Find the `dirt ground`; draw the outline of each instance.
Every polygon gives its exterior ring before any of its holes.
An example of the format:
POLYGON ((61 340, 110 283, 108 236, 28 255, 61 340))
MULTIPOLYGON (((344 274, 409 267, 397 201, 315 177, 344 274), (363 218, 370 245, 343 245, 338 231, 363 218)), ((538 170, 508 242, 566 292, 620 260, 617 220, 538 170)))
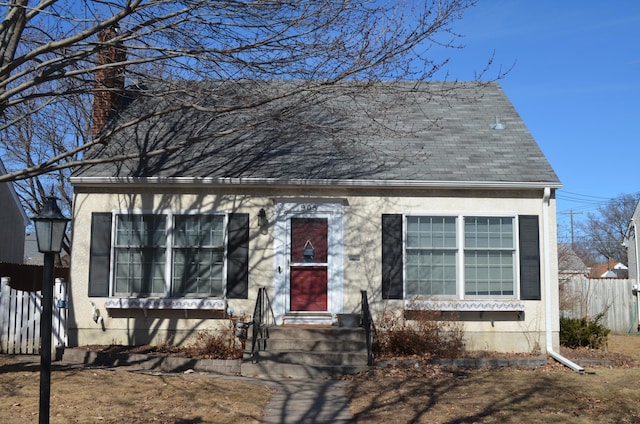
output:
MULTIPOLYGON (((358 423, 515 423, 528 422, 563 423, 640 423, 640 391, 637 387, 640 376, 640 336, 621 336, 611 335, 607 351, 580 350, 572 351, 563 349, 561 353, 579 364, 596 361, 607 366, 586 366, 587 372, 581 375, 551 360, 547 366, 532 370, 503 369, 495 370, 450 370, 413 361, 411 366, 395 366, 375 369, 350 378, 347 394, 352 412, 358 423)), ((272 393, 266 385, 196 373, 180 374, 164 374, 134 373, 122 368, 102 369, 54 365, 51 380, 51 423, 259 423, 265 405, 272 393)), ((38 359, 25 362, 11 356, 0 355, 0 422, 15 423, 37 422, 38 413, 39 371, 38 359)))

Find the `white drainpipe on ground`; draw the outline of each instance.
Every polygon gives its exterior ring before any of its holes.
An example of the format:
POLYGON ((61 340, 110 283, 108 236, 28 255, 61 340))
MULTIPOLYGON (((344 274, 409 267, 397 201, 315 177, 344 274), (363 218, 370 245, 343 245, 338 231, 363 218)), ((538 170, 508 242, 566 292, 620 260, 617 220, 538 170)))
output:
POLYGON ((551 279, 550 254, 549 217, 551 188, 545 186, 543 197, 543 212, 542 216, 543 230, 544 269, 545 303, 545 311, 546 345, 547 353, 553 358, 559 362, 577 372, 581 373, 585 372, 583 368, 553 350, 552 324, 551 279))

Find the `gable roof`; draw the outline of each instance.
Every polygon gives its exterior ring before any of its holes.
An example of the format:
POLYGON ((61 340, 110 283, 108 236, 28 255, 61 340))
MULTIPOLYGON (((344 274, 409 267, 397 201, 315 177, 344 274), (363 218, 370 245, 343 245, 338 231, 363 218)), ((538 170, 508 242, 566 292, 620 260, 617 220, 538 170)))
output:
POLYGON ((590 270, 585 264, 578 256, 569 244, 560 243, 557 247, 558 255, 558 272, 562 274, 563 273, 569 274, 574 273, 586 273, 590 270))
MULTIPOLYGON (((263 93, 277 91, 285 82, 242 82, 230 87, 226 83, 190 82, 191 89, 157 96, 137 96, 111 126, 156 111, 167 110, 181 102, 197 104, 199 108, 182 108, 158 118, 143 121, 118 133, 108 144, 88 153, 87 158, 109 157, 128 152, 156 150, 166 152, 145 160, 131 159, 118 164, 96 164, 82 167, 74 173, 71 183, 129 181, 175 181, 186 178, 232 183, 369 184, 408 186, 491 187, 561 187, 558 178, 498 83, 423 83, 419 86, 414 82, 377 83, 368 88, 367 95, 358 95, 357 83, 345 83, 327 94, 308 93, 267 103, 261 107, 244 109, 237 107, 260 98, 263 93), (206 109, 220 109, 233 103, 232 112, 210 114, 206 109), (212 97, 211 90, 198 90, 202 85, 224 94, 212 97), (505 129, 493 129, 497 121, 505 129)), ((162 92, 161 87, 149 91, 162 92)))
POLYGON ((590 276, 593 278, 628 278, 628 268, 627 266, 612 259, 610 259, 605 263, 597 263, 593 264, 590 268, 590 276))

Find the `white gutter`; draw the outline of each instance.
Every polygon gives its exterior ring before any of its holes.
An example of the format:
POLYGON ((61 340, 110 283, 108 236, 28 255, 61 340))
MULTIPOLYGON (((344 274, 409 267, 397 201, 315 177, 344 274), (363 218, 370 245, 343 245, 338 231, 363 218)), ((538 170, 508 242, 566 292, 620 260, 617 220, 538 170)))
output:
POLYGON ((542 233, 543 239, 544 263, 545 308, 546 347, 548 354, 557 361, 577 372, 582 373, 586 370, 553 350, 553 343, 551 323, 552 323, 551 283, 550 250, 549 223, 549 215, 551 188, 545 186, 543 197, 543 212, 542 217, 543 229, 542 233))
POLYGON ((285 180, 274 178, 227 178, 205 177, 70 177, 71 185, 78 186, 115 185, 120 184, 129 186, 154 184, 159 185, 183 186, 187 185, 196 186, 212 185, 229 186, 241 185, 246 186, 290 187, 295 186, 318 187, 339 186, 380 188, 441 188, 474 189, 482 188, 493 189, 523 189, 560 188, 561 184, 552 184, 543 181, 531 182, 485 181, 446 181, 424 180, 367 180, 345 179, 295 179, 285 180))

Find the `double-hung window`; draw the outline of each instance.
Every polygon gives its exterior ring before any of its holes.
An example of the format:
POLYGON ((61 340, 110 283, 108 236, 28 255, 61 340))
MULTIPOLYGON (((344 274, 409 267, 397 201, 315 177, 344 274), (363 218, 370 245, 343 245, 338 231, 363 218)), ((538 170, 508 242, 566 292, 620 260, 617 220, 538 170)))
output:
POLYGON ((456 266, 458 254, 457 249, 456 225, 457 219, 453 217, 426 217, 408 216, 407 220, 406 241, 406 291, 409 296, 455 296, 457 292, 457 270, 456 266))
POLYGON ((516 252, 515 217, 433 216, 407 216, 405 231, 405 292, 408 297, 491 298, 513 298, 516 293, 516 252))
POLYGON ((139 215, 118 215, 115 234, 115 263, 114 294, 129 296, 159 296, 165 294, 165 268, 167 252, 166 237, 166 215, 141 214, 139 215))
MULTIPOLYGON (((248 291, 249 214, 236 212, 227 213, 191 211, 179 212, 168 211, 159 213, 112 212, 93 212, 91 220, 91 238, 88 283, 88 292, 90 297, 107 297, 131 299, 150 298, 170 299, 170 301, 156 303, 165 307, 184 307, 188 303, 180 302, 180 298, 239 299, 248 299, 248 291)), ((149 306, 153 302, 140 302, 116 301, 111 303, 112 307, 129 307, 126 305, 140 305, 149 306)), ((197 306, 203 303, 189 301, 188 306, 197 306)))
POLYGON ((224 289, 224 217, 219 215, 176 215, 174 219, 174 232, 172 254, 172 282, 173 294, 179 296, 222 296, 224 289))
POLYGON ((464 288, 465 296, 492 297, 514 297, 515 277, 515 244, 514 221, 513 217, 464 217, 464 273, 465 277, 464 288))
POLYGON ((225 215, 207 214, 120 214, 116 216, 114 278, 114 294, 118 296, 218 297, 224 296, 225 278, 224 270, 225 246, 225 215))

